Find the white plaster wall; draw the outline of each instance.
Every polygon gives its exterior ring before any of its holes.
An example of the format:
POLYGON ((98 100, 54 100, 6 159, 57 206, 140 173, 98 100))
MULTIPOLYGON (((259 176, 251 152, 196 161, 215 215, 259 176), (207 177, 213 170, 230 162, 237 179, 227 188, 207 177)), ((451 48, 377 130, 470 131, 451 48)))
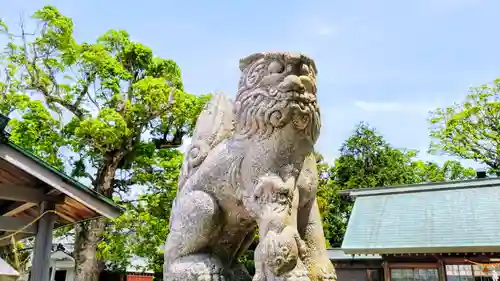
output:
POLYGON ((65 281, 74 281, 75 276, 74 271, 74 269, 67 269, 67 272, 65 281))
MULTIPOLYGON (((53 270, 52 276, 51 277, 53 278, 55 274, 55 271, 60 270, 66 270, 66 277, 65 281, 74 281, 75 276, 74 271, 74 260, 69 256, 63 253, 57 252, 56 252, 50 257, 52 258, 51 262, 51 266, 53 270), (61 259, 66 257, 70 257, 66 259, 61 259), (58 258, 59 260, 56 259, 58 258)), ((28 281, 29 275, 29 271, 23 275, 18 281, 28 281)))

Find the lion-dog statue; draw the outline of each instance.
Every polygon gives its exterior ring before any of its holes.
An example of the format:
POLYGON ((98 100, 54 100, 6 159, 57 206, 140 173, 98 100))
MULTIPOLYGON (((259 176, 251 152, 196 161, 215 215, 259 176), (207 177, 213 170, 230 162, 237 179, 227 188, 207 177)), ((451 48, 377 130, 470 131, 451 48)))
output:
POLYGON ((202 111, 198 119, 192 141, 186 152, 180 176, 178 193, 173 203, 168 235, 165 246, 164 281, 222 280, 261 281, 317 281, 336 280, 335 270, 327 255, 324 235, 316 197, 318 178, 313 148, 320 131, 320 116, 316 95, 316 67, 314 61, 301 53, 256 53, 240 61, 241 77, 236 98, 233 102, 222 94, 215 94, 202 111), (255 264, 256 272, 253 278, 237 260, 253 242, 257 230, 259 234, 259 242, 255 252, 255 264))

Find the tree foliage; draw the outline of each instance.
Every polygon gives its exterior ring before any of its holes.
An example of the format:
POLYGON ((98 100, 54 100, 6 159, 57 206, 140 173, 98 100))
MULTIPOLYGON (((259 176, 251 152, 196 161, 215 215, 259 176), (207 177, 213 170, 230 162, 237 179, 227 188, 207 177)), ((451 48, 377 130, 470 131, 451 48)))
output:
MULTIPOLYGON (((73 22, 52 6, 47 6, 34 13, 32 18, 38 27, 35 32, 28 31, 23 21, 18 31, 13 31, 2 21, 0 28, 8 40, 2 62, 5 67, 4 76, 0 89, 2 104, 0 109, 7 113, 21 112, 21 117, 11 121, 11 139, 62 169, 69 166, 71 175, 91 183, 92 188, 106 196, 122 195, 141 183, 141 179, 134 173, 156 174, 157 165, 163 157, 179 157, 169 150, 179 145, 183 136, 190 134, 195 124, 196 118, 209 96, 195 96, 184 92, 179 66, 173 61, 154 56, 152 50, 143 44, 132 41, 125 30, 110 30, 92 42, 78 43, 73 34, 73 22), (67 159, 65 164, 60 159, 67 159)), ((96 280, 102 265, 96 258, 97 245, 102 239, 108 222, 104 218, 80 224, 76 228, 75 256, 77 263, 77 281, 96 280)))
POLYGON ((463 159, 473 160, 485 164, 490 168, 489 172, 500 176, 500 79, 496 79, 492 84, 487 84, 476 87, 472 87, 464 101, 445 108, 438 108, 432 112, 430 120, 431 128, 430 134, 433 139, 431 146, 431 151, 459 157, 463 159))
POLYGON ((107 233, 106 238, 99 246, 103 257, 113 269, 121 271, 126 269, 132 259, 136 256, 146 259, 147 265, 145 269, 157 272, 162 272, 163 260, 161 255, 162 251, 161 247, 164 243, 168 234, 168 227, 172 203, 177 191, 177 182, 182 161, 182 155, 178 150, 170 149, 155 151, 153 147, 145 148, 151 151, 150 157, 140 159, 141 165, 137 165, 133 175, 133 180, 147 191, 134 201, 126 203, 127 211, 114 222, 107 233), (149 170, 150 165, 155 167, 153 171, 149 170))
POLYGON ((60 121, 54 118, 41 100, 32 99, 28 93, 23 92, 19 80, 16 79, 17 70, 17 66, 9 61, 4 57, 0 56, 0 65, 3 66, 3 73, 0 72, 0 114, 11 118, 9 124, 10 141, 11 141, 36 155, 58 169, 62 169, 64 164, 59 150, 65 144, 64 139, 58 132, 61 125, 60 121))
POLYGON ((320 162, 320 172, 324 178, 320 180, 320 186, 318 194, 318 199, 323 220, 326 239, 332 247, 340 247, 353 204, 340 196, 339 191, 349 189, 379 187, 448 180, 453 180, 471 178, 475 176, 475 171, 470 168, 465 168, 457 161, 447 161, 442 167, 435 163, 416 160, 417 151, 398 149, 393 147, 374 129, 362 123, 355 127, 354 134, 344 142, 340 149, 340 155, 336 160, 334 165, 330 167, 320 162))
POLYGON ((26 271, 28 263, 30 259, 30 252, 26 251, 24 243, 12 241, 12 243, 4 248, 0 249, 0 258, 7 262, 10 265, 21 275, 26 271))

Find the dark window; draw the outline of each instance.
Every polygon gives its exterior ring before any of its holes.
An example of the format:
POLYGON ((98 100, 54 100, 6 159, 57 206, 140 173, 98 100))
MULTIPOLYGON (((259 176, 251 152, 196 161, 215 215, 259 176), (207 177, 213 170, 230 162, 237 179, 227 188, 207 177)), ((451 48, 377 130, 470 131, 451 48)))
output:
POLYGON ((67 272, 66 270, 58 270, 55 272, 54 281, 64 281, 66 280, 66 276, 67 272))
POLYGON ((338 281, 367 281, 367 270, 363 269, 337 269, 336 272, 338 281))
POLYGON ((402 269, 391 269, 391 281, 439 281, 438 270, 435 268, 406 268, 402 269))
POLYGON ((382 281, 382 271, 379 269, 367 269, 367 280, 370 281, 382 281))

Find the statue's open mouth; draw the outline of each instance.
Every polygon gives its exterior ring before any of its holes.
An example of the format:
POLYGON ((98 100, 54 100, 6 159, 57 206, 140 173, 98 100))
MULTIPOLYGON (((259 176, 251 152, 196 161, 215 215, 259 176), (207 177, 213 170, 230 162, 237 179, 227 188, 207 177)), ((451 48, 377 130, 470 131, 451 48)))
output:
POLYGON ((293 92, 289 92, 289 94, 291 98, 291 100, 307 104, 311 103, 316 102, 316 95, 308 92, 297 92, 291 91, 293 92))
POLYGON ((316 86, 310 76, 304 75, 299 76, 291 74, 285 77, 281 83, 277 87, 281 92, 286 94, 290 99, 301 102, 307 103, 316 102, 316 86))

